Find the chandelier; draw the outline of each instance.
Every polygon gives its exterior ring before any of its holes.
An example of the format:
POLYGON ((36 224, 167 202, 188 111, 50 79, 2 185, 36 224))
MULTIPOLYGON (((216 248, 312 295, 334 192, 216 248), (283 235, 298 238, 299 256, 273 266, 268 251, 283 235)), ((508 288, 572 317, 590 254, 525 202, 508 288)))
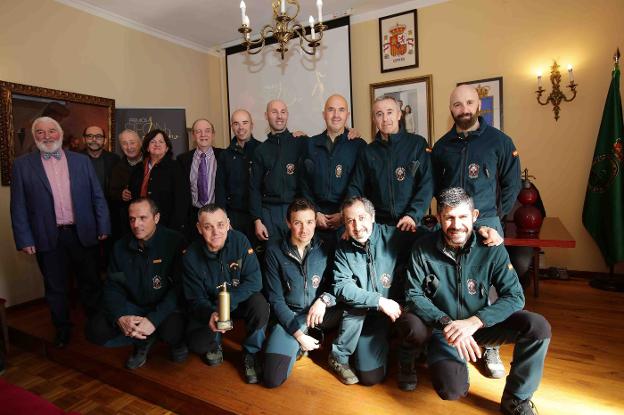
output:
POLYGON ((306 28, 299 23, 296 19, 300 11, 300 7, 297 0, 275 0, 271 2, 273 14, 272 25, 268 24, 263 27, 259 33, 260 37, 255 40, 250 39, 252 31, 249 18, 246 14, 246 6, 244 1, 240 2, 242 24, 238 31, 243 35, 243 41, 242 45, 246 48, 248 54, 254 55, 260 52, 264 47, 267 39, 272 36, 279 44, 276 50, 281 56, 282 61, 288 49, 288 44, 291 39, 298 37, 301 49, 308 55, 314 55, 323 37, 323 33, 327 28, 322 21, 322 0, 317 0, 316 5, 318 13, 318 19, 315 23, 314 17, 309 17, 310 34, 306 36, 306 28))

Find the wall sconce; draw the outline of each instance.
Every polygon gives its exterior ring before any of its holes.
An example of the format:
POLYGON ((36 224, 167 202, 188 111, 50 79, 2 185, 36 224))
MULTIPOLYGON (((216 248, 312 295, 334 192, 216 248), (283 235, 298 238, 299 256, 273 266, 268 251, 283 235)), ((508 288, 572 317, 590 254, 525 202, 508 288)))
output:
POLYGON ((538 72, 537 83, 538 88, 536 92, 537 96, 537 100, 540 105, 546 105, 550 102, 553 106, 554 117, 556 121, 559 119, 560 105, 562 101, 569 102, 575 99, 577 93, 576 88, 579 85, 574 82, 574 79, 572 65, 568 65, 567 69, 570 82, 567 86, 572 92, 571 98, 566 97, 560 88, 561 78, 561 74, 559 70, 559 66, 555 60, 551 68, 550 80, 552 85, 552 91, 542 103, 541 97, 545 91, 542 87, 542 74, 538 72))

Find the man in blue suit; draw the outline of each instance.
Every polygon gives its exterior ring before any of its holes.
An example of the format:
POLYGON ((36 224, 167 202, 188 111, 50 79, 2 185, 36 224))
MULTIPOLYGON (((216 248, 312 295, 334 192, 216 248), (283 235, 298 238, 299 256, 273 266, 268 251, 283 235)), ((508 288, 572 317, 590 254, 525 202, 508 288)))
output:
POLYGON ((35 255, 44 279, 46 299, 51 309, 52 320, 56 328, 54 343, 57 347, 63 347, 69 342, 71 327, 67 295, 69 269, 74 270, 79 286, 81 299, 88 314, 97 303, 101 290, 101 281, 97 270, 98 240, 105 240, 111 231, 109 213, 104 195, 92 165, 87 156, 62 149, 63 131, 57 121, 48 117, 42 117, 35 120, 32 126, 32 132, 38 151, 18 157, 13 164, 11 187, 11 215, 13 232, 17 249, 29 255, 35 255))

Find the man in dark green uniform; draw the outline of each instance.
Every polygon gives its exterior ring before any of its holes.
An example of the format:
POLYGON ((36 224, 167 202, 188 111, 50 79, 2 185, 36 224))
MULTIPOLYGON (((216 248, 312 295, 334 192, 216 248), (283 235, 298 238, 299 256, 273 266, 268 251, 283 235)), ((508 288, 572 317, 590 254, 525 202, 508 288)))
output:
POLYGON ((178 298, 181 290, 179 278, 181 254, 184 242, 183 235, 157 224, 160 218, 157 206, 151 199, 137 198, 129 204, 129 219, 131 232, 115 243, 108 268, 108 275, 103 290, 102 311, 94 316, 87 325, 86 332, 88 339, 96 344, 112 347, 134 344, 134 351, 125 364, 128 369, 137 369, 145 364, 149 350, 158 337, 171 345, 171 359, 176 362, 183 362, 189 353, 184 340, 184 329, 185 321, 183 315, 178 309, 178 298))
POLYGON ((302 196, 313 203, 317 209, 316 218, 316 232, 323 241, 333 247, 336 243, 336 234, 338 229, 342 227, 342 219, 340 211, 340 205, 345 198, 346 190, 359 155, 361 150, 366 147, 366 142, 360 138, 349 139, 350 130, 346 126, 349 116, 349 111, 346 99, 339 95, 332 95, 327 99, 323 111, 323 116, 327 129, 321 133, 312 137, 305 143, 300 165, 300 174, 299 179, 302 196))
POLYGON ((383 96, 376 99, 373 105, 373 120, 379 130, 374 141, 363 150, 347 191, 347 196, 366 196, 375 206, 377 223, 397 226, 400 230, 415 232, 418 224, 429 208, 433 193, 433 182, 430 158, 430 149, 423 137, 408 133, 399 126, 401 111, 397 101, 392 96, 383 96))
POLYGON ((261 293, 262 281, 259 264, 255 253, 246 237, 241 232, 231 229, 229 220, 224 210, 213 203, 199 209, 197 228, 203 238, 192 243, 183 257, 184 274, 183 278, 184 292, 189 305, 190 319, 188 330, 189 347, 192 351, 203 356, 207 364, 211 366, 219 365, 224 361, 221 346, 221 335, 226 331, 218 329, 216 324, 219 318, 218 305, 218 286, 227 283, 230 287, 230 308, 232 317, 244 319, 247 333, 243 343, 243 359, 247 383, 258 383, 261 371, 261 364, 258 354, 265 338, 265 330, 269 316, 269 305, 261 293))
MULTIPOLYGON (((451 130, 436 142, 432 154, 435 188, 435 194, 449 187, 461 187, 473 196, 474 203, 480 214, 475 225, 478 228, 493 227, 502 237, 503 231, 500 219, 509 213, 513 207, 521 186, 520 168, 518 153, 510 137, 494 127, 488 125, 482 117, 478 116, 481 106, 479 95, 473 86, 461 85, 454 89, 450 97, 450 111, 455 123, 451 130)), ((497 348, 487 348, 479 365, 481 370, 487 377, 502 378, 506 373, 497 348)), ((496 299, 496 292, 491 292, 491 301, 496 299)))
POLYGON ((255 232, 254 225, 249 212, 249 179, 252 157, 256 148, 261 143, 253 137, 253 122, 250 113, 242 108, 233 112, 231 119, 231 128, 234 135, 228 148, 221 152, 218 159, 218 166, 215 185, 215 203, 226 211, 232 227, 246 235, 252 244, 255 239, 255 232))
POLYGON ((254 221, 255 234, 259 241, 276 240, 286 238, 288 230, 285 220, 287 207, 294 199, 298 192, 298 170, 297 165, 305 140, 294 138, 292 133, 287 129, 288 109, 285 103, 280 100, 272 100, 267 105, 265 116, 269 124, 270 130, 266 141, 259 146, 254 153, 251 170, 249 190, 251 216, 254 221))
POLYGON ((479 213, 470 196, 461 188, 448 188, 437 196, 437 210, 441 229, 419 240, 414 246, 408 269, 408 289, 406 298, 409 311, 405 316, 409 329, 406 339, 418 347, 426 344, 428 348, 428 366, 434 387, 442 399, 454 400, 467 395, 469 384, 466 361, 476 362, 481 356, 481 347, 515 343, 513 360, 501 401, 501 411, 506 414, 537 414, 531 399, 541 380, 545 358, 551 335, 550 326, 542 315, 523 310, 524 294, 504 246, 486 247, 472 230, 479 213), (489 304, 488 293, 490 286, 494 286, 500 297, 493 304, 489 304))

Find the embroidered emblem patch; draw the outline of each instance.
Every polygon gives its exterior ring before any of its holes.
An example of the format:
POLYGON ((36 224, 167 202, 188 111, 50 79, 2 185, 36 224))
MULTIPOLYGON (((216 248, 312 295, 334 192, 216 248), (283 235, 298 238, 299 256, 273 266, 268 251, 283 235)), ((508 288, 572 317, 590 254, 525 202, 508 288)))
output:
POLYGON ((231 263, 230 262, 229 267, 230 271, 233 272, 237 271, 239 268, 239 262, 237 261, 235 261, 231 263))
POLYGON ((477 292, 477 284, 476 280, 472 279, 468 279, 467 282, 467 289, 469 294, 471 295, 475 295, 477 292))
POLYGON ((162 259, 154 259, 153 262, 155 264, 162 263, 162 259))
POLYGON ((380 281, 383 287, 386 288, 390 288, 392 283, 392 277, 387 273, 383 273, 380 278, 380 281))
POLYGON ((405 180, 405 175, 406 171, 404 167, 399 167, 395 170, 395 174, 397 181, 401 181, 405 180))
POLYGON ((514 269, 513 265, 510 263, 507 265, 508 270, 510 270, 510 271, 514 269))
POLYGON ((240 280, 236 278, 235 278, 233 279, 232 280, 232 287, 238 287, 240 283, 240 280))
POLYGON ((254 252, 253 248, 249 248, 247 251, 247 254, 250 255, 254 253, 254 252))
POLYGON ((519 154, 517 150, 515 150, 512 152, 512 156, 514 157, 518 157, 519 154))
POLYGON ((321 279, 319 275, 313 275, 312 280, 312 284, 313 288, 318 288, 320 284, 321 279))
POLYGON ((335 174, 336 178, 338 178, 342 177, 343 169, 342 165, 338 164, 335 169, 335 174))
POLYGON ((468 177, 472 179, 474 179, 478 178, 479 174, 479 165, 475 163, 473 163, 469 165, 468 170, 468 177))
POLYGON ((155 275, 152 280, 153 284, 153 288, 157 290, 162 288, 162 280, 160 276, 156 275, 155 275))
POLYGON ((286 165, 286 173, 289 175, 293 175, 295 172, 295 165, 291 163, 290 163, 286 165))

